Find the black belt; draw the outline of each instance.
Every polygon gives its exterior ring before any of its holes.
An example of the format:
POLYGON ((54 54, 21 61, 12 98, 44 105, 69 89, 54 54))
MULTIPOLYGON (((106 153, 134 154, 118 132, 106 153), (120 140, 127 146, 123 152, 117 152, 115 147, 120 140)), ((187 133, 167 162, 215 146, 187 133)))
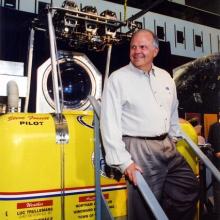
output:
POLYGON ((164 140, 168 135, 168 133, 164 133, 164 134, 157 136, 149 137, 141 136, 137 136, 123 135, 123 137, 130 137, 133 138, 131 137, 135 138, 147 140, 164 140))

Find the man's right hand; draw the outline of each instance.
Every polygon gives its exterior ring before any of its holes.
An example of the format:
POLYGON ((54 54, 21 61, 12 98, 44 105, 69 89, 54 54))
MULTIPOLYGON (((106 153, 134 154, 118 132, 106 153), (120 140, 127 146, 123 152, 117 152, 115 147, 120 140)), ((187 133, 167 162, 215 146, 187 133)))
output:
POLYGON ((136 172, 137 171, 141 172, 141 173, 143 172, 141 168, 142 167, 140 167, 135 163, 130 164, 127 168, 126 168, 124 173, 135 186, 137 185, 136 172))

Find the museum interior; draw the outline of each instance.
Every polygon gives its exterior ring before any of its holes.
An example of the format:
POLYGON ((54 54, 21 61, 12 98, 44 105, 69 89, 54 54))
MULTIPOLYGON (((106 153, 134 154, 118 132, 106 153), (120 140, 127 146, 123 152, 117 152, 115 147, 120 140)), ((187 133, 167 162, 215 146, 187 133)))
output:
MULTIPOLYGON (((220 0, 211 0, 97 0, 0 0, 0 159, 1 163, 0 174, 0 220, 146 220, 151 219, 166 220, 191 220, 220 220, 220 0), (119 79, 110 74, 117 75, 124 67, 131 66, 138 72, 141 68, 132 61, 148 56, 148 52, 140 52, 146 45, 131 46, 139 34, 148 32, 153 36, 153 44, 157 42, 158 55, 154 57, 152 69, 147 74, 150 81, 150 72, 154 72, 154 65, 167 72, 170 80, 174 82, 177 99, 177 119, 180 132, 175 138, 175 148, 188 164, 199 184, 199 194, 192 219, 182 215, 170 216, 161 200, 156 197, 154 190, 141 172, 135 171, 136 184, 133 185, 150 217, 146 216, 131 218, 128 203, 129 199, 128 187, 131 180, 127 171, 121 171, 118 164, 114 165, 108 163, 108 147, 103 137, 102 120, 104 101, 103 90, 108 91, 108 85, 119 79), (139 48, 139 52, 132 56, 133 47, 139 48)), ((136 107, 129 100, 151 104, 144 92, 138 92, 137 100, 132 100, 141 86, 133 82, 121 88, 113 86, 113 90, 120 89, 121 93, 110 93, 110 100, 116 94, 115 100, 120 100, 120 116, 109 113, 108 122, 113 124, 118 116, 120 128, 109 132, 109 143, 119 137, 118 144, 123 143, 124 151, 128 152, 125 148, 124 139, 127 135, 122 125, 126 120, 136 120, 136 112, 128 119, 126 114, 130 107, 135 111, 136 107), (131 97, 123 91, 132 91, 131 97), (120 99, 122 92, 126 99, 120 99)), ((157 89, 165 105, 169 105, 166 92, 171 92, 167 86, 163 91, 164 82, 157 89)), ((160 140, 161 134, 147 135, 145 140, 160 140)), ((148 130, 155 130, 157 122, 146 123, 148 130)), ((169 127, 164 133, 171 140, 169 127)), ((118 107, 112 102, 111 108, 116 111, 118 107)), ((128 136, 139 138, 139 134, 128 136)), ((141 116, 143 123, 145 118, 141 116)))

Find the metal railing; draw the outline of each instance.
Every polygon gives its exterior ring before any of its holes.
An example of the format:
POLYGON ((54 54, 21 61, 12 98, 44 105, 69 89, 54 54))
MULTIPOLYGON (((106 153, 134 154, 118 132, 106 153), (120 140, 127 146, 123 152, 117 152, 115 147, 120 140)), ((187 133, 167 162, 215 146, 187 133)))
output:
POLYGON ((216 178, 219 183, 220 181, 220 173, 219 171, 213 164, 210 160, 201 150, 188 136, 185 132, 182 131, 181 138, 185 140, 192 149, 196 155, 196 157, 197 155, 200 159, 211 172, 215 178, 216 178))
MULTIPOLYGON (((113 220, 113 218, 102 194, 100 182, 100 150, 101 146, 100 139, 99 133, 100 135, 99 126, 99 118, 101 110, 100 104, 94 97, 90 96, 89 99, 94 109, 95 113, 95 121, 94 119, 95 125, 95 165, 96 163, 95 169, 95 173, 96 179, 95 177, 96 193, 96 220, 113 220)), ((168 218, 161 207, 146 181, 144 179, 140 172, 137 171, 136 175, 137 179, 137 186, 143 197, 145 201, 148 205, 156 219, 159 220, 168 220, 168 218)))

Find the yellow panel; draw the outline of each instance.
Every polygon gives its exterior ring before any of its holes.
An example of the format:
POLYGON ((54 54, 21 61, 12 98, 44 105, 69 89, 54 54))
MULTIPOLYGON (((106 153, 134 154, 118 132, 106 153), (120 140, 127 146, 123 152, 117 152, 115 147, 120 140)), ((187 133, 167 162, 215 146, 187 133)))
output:
MULTIPOLYGON (((199 175, 199 166, 198 159, 191 148, 188 145, 185 141, 181 140, 177 143, 177 149, 183 156, 189 164, 196 175, 199 175)), ((181 119, 180 122, 181 129, 197 144, 198 142, 198 137, 194 128, 193 127, 190 123, 183 119, 181 119)))
MULTIPOLYGON (((0 176, 0 219, 15 220, 21 219, 28 220, 61 220, 61 200, 60 196, 61 176, 61 145, 56 144, 55 125, 53 117, 49 114, 14 113, 0 116, 0 137, 1 141, 0 152, 1 169, 0 176)), ((64 113, 67 122, 69 133, 69 143, 64 145, 65 161, 65 214, 66 220, 84 219, 95 220, 94 211, 95 206, 94 185, 94 167, 93 163, 94 151, 94 131, 92 126, 93 116, 92 112, 86 111, 73 111, 64 113)), ((101 180, 102 188, 107 201, 114 217, 126 216, 126 187, 124 178, 119 181, 103 176, 102 174, 101 180)), ((178 149, 188 161, 197 175, 198 172, 198 162, 195 156, 189 148, 184 142, 180 141, 177 145, 178 149)), ((197 137, 192 126, 187 121, 180 124, 182 128, 196 143, 197 137)), ((99 162, 103 165, 103 159, 99 162)))
MULTIPOLYGON (((55 125, 53 117, 49 114, 14 113, 0 116, 0 137, 1 141, 0 152, 1 169, 0 176, 0 219, 15 220, 21 219, 28 220, 61 220, 61 201, 60 197, 61 175, 61 145, 56 144, 55 125)), ((65 176, 65 210, 66 220, 79 219, 95 219, 94 212, 94 167, 93 163, 94 139, 94 130, 92 126, 93 116, 92 112, 88 111, 73 111, 64 113, 67 122, 69 133, 69 144, 64 144, 65 176)), ((114 217, 126 216, 126 189, 125 180, 121 179, 119 182, 113 179, 102 176, 101 181, 104 193, 114 217)))

